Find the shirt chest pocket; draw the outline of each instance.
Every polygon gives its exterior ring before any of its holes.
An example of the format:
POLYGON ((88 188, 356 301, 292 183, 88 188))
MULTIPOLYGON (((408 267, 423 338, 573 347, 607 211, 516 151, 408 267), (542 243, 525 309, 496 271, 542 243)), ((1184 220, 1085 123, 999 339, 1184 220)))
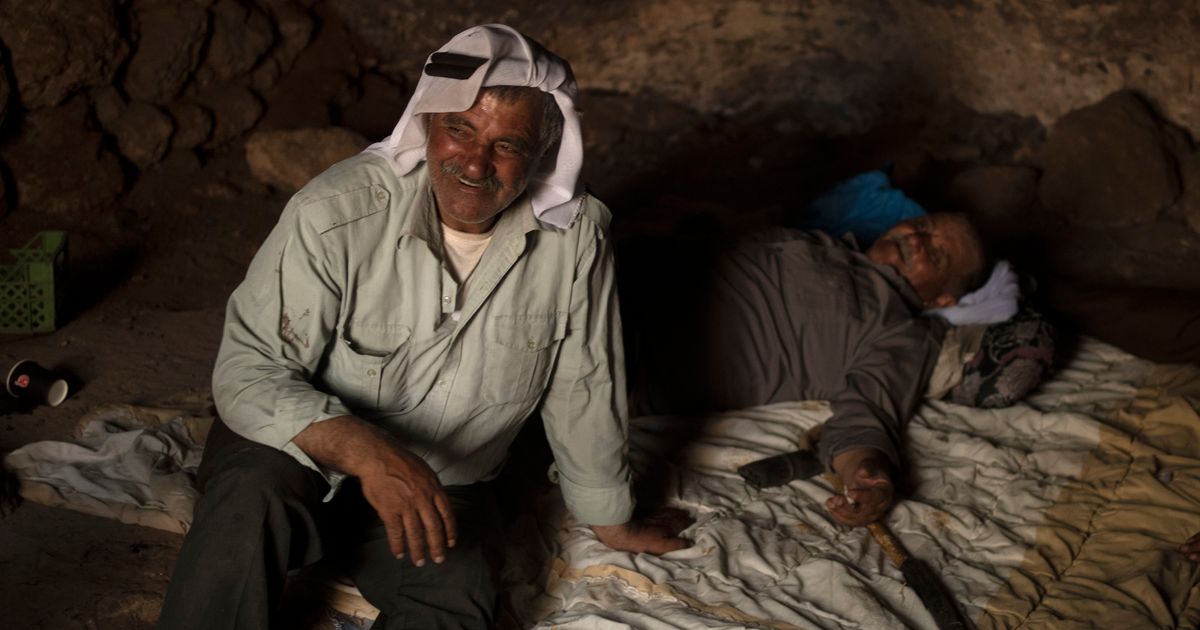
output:
POLYGON ((482 395, 491 402, 520 402, 539 397, 546 388, 561 342, 566 334, 567 317, 564 313, 521 315, 496 315, 491 320, 486 353, 482 395))
POLYGON ((411 328, 401 325, 352 325, 339 331, 337 340, 330 352, 328 365, 322 377, 330 392, 353 410, 380 410, 400 413, 411 407, 411 396, 407 393, 406 380, 409 357, 411 328))

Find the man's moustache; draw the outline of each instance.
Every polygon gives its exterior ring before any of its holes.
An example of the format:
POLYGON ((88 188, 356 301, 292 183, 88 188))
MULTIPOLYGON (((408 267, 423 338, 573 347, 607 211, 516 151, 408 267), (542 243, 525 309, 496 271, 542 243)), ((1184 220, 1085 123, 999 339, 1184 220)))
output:
POLYGON ((502 185, 498 178, 494 175, 488 177, 483 179, 475 179, 466 175, 464 170, 455 164, 448 162, 444 162, 441 166, 441 172, 446 175, 456 178, 469 185, 482 187, 493 193, 497 193, 502 189, 502 185))

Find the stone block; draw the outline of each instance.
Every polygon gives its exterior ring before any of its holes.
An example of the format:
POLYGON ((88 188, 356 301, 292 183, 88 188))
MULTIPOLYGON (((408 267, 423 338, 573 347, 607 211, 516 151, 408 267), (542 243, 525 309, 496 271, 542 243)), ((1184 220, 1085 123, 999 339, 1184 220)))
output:
POLYGON ((119 27, 114 3, 110 0, 52 0, 45 2, 0 2, 0 36, 11 57, 12 70, 21 102, 29 109, 57 106, 79 89, 109 84, 128 54, 129 48, 119 27))
POLYGON ((160 4, 143 0, 131 5, 131 20, 137 32, 137 47, 130 60, 123 82, 124 91, 133 99, 156 103, 171 102, 191 79, 200 62, 209 30, 209 16, 204 7, 191 3, 160 4))
POLYGON ((59 107, 37 110, 28 115, 19 135, 3 147, 3 158, 12 170, 19 206, 33 210, 59 214, 90 211, 111 204, 125 189, 124 175, 117 156, 104 148, 102 134, 90 125, 88 105, 82 98, 76 98, 59 107))
POLYGON ((211 35, 205 48, 204 58, 196 73, 197 83, 202 86, 226 82, 248 74, 270 50, 274 42, 274 28, 270 19, 261 11, 232 0, 220 0, 211 9, 211 35))
POLYGON ((1095 227, 1131 226, 1150 223, 1179 196, 1181 189, 1174 159, 1165 145, 1163 134, 1153 113, 1140 98, 1129 92, 1117 92, 1094 105, 1067 114, 1053 126, 1041 155, 1043 171, 1038 194, 1043 205, 1072 223, 1095 227))
POLYGON ((283 191, 295 191, 302 187, 311 179, 333 164, 363 150, 370 143, 364 138, 351 130, 336 127, 256 132, 247 139, 245 146, 246 158, 251 172, 261 181, 283 191))
POLYGON ((160 160, 168 150, 174 129, 174 124, 170 116, 157 106, 136 100, 126 108, 109 129, 116 137, 118 149, 124 157, 140 169, 144 169, 160 160))
POLYGON ((1036 201, 1038 174, 1036 170, 1028 167, 999 165, 977 167, 958 173, 950 183, 947 195, 951 209, 967 213, 985 234, 996 235, 1000 233, 1012 233, 1021 229, 1036 201))

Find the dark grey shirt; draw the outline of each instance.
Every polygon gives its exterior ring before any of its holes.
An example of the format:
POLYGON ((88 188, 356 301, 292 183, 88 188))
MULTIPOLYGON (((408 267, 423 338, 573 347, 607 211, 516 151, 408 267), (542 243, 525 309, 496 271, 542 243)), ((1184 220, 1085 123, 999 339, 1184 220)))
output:
POLYGON ((673 304, 647 308, 644 293, 634 291, 633 325, 639 328, 633 351, 633 402, 635 413, 684 413, 725 410, 786 401, 823 399, 831 402, 833 415, 824 427, 818 451, 827 467, 834 454, 853 447, 873 447, 886 453, 898 465, 902 426, 918 403, 935 364, 944 327, 941 323, 918 316, 920 302, 911 288, 893 268, 872 263, 864 254, 823 234, 779 229, 760 235, 708 260, 685 250, 668 267, 673 274, 695 274, 664 294, 673 304))

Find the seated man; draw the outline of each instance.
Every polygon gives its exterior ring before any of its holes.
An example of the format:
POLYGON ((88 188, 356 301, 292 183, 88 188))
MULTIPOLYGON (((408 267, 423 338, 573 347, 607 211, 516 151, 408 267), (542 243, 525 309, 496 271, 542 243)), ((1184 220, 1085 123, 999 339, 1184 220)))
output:
POLYGON ((159 625, 164 628, 269 628, 288 570, 332 555, 340 560, 367 599, 382 611, 373 627, 489 628, 493 614, 497 507, 489 487, 524 419, 539 411, 554 454, 557 479, 569 509, 607 545, 626 551, 662 553, 686 546, 665 527, 635 526, 626 449, 626 412, 607 208, 577 187, 583 147, 574 110, 575 84, 567 64, 509 27, 490 25, 467 30, 430 57, 409 104, 391 137, 318 176, 293 197, 230 300, 214 378, 214 395, 223 424, 214 427, 199 475, 201 497, 166 597, 159 625))
MULTIPOLYGON (((696 247, 654 252, 655 262, 621 259, 632 273, 653 266, 656 277, 672 278, 672 286, 627 283, 627 323, 638 327, 631 343, 631 365, 636 366, 631 397, 635 413, 690 413, 735 409, 778 402, 811 399, 830 400, 833 414, 824 427, 818 446, 819 460, 842 479, 849 496, 833 496, 826 504, 837 521, 850 525, 865 525, 881 517, 893 500, 893 475, 900 465, 899 449, 902 426, 920 400, 937 358, 944 322, 918 315, 924 309, 948 306, 981 283, 986 266, 980 237, 964 216, 937 213, 898 223, 863 253, 822 233, 779 230, 742 244, 718 256, 696 255, 696 247)), ((786 483, 788 478, 761 484, 786 483)))

